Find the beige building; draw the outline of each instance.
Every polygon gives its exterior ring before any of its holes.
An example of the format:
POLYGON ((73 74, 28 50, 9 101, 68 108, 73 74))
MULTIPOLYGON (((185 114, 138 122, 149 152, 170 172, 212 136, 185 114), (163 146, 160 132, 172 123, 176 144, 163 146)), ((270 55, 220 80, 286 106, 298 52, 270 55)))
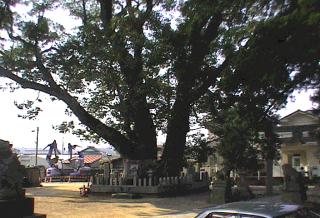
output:
POLYGON ((315 130, 320 127, 319 116, 314 115, 311 111, 304 111, 298 110, 284 117, 280 120, 280 124, 276 127, 276 131, 282 143, 280 150, 281 158, 278 163, 274 167, 274 177, 282 177, 283 175, 282 170, 280 166, 284 164, 290 164, 294 168, 299 171, 304 171, 306 176, 312 177, 313 176, 320 176, 320 148, 319 139, 316 138, 315 134, 315 130))

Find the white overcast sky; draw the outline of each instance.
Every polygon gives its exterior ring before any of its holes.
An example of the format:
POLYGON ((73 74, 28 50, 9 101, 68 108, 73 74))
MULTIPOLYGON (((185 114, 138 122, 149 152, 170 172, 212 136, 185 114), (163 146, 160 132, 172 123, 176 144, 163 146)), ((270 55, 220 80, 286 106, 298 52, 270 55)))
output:
MULTIPOLYGON (((16 147, 35 147, 36 135, 35 129, 39 126, 39 149, 44 147, 55 139, 57 140, 59 148, 64 144, 65 146, 69 142, 72 144, 78 144, 84 147, 95 144, 88 142, 82 141, 76 136, 69 134, 60 134, 51 127, 55 125, 59 125, 62 121, 73 119, 77 124, 78 122, 76 117, 69 118, 64 112, 66 107, 64 103, 60 101, 51 102, 46 94, 40 94, 41 99, 45 101, 41 104, 43 110, 36 120, 30 120, 19 118, 18 115, 24 112, 18 110, 14 104, 15 99, 19 102, 27 99, 32 100, 36 99, 38 92, 30 90, 20 89, 12 93, 8 91, 0 90, 0 139, 8 140, 16 147)), ((309 90, 308 91, 294 92, 295 100, 296 101, 288 103, 287 107, 279 112, 282 117, 297 110, 307 110, 312 109, 313 106, 309 99, 312 92, 313 91, 309 90)), ((79 25, 79 21, 75 21, 68 16, 68 12, 58 8, 57 10, 47 15, 57 22, 65 26, 67 32, 72 31, 72 27, 79 25)), ((25 7, 18 7, 17 11, 22 12, 28 9, 25 7)), ((0 77, 0 85, 9 80, 0 77)), ((164 143, 164 137, 160 137, 157 143, 164 143)), ((102 146, 109 146, 107 145, 99 145, 102 146)))
MULTIPOLYGON (((59 125, 62 121, 74 119, 77 124, 79 122, 76 117, 68 117, 64 112, 66 107, 64 103, 60 101, 51 102, 47 94, 40 93, 40 97, 43 101, 40 106, 43 110, 35 120, 23 119, 18 117, 18 114, 25 114, 25 111, 21 111, 14 105, 14 101, 22 102, 27 99, 34 100, 37 98, 38 92, 31 90, 20 89, 12 92, 1 90, 0 93, 0 100, 1 104, 0 111, 0 139, 8 140, 16 147, 34 147, 36 139, 36 128, 39 127, 39 147, 40 149, 44 147, 55 139, 57 140, 60 150, 62 144, 67 145, 68 142, 81 145, 85 147, 91 143, 80 141, 79 137, 69 134, 62 134, 52 128, 55 125, 59 125)), ((4 79, 1 77, 0 81, 4 79)))

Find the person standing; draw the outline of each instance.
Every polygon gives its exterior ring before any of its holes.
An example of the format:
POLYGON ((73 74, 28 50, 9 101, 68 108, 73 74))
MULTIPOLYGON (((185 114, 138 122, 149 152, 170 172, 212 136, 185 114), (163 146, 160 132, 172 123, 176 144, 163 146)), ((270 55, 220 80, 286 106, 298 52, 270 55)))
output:
POLYGON ((73 149, 74 151, 76 147, 82 147, 78 145, 73 145, 70 143, 68 143, 68 152, 70 156, 69 160, 70 159, 71 160, 72 159, 73 149))
POLYGON ((68 151, 70 158, 69 156, 70 161, 72 158, 72 153, 73 147, 70 142, 69 144, 68 142, 68 151))
POLYGON ((52 144, 53 150, 56 158, 58 156, 57 153, 60 154, 59 150, 58 152, 57 143, 55 139, 52 144))
POLYGON ((301 201, 304 202, 307 200, 307 195, 306 193, 308 189, 308 186, 305 184, 307 183, 305 178, 305 174, 304 171, 300 172, 298 172, 298 176, 296 181, 297 181, 299 188, 299 192, 301 201))
POLYGON ((84 167, 84 156, 82 152, 78 152, 79 167, 77 168, 79 169, 83 167, 84 167))
POLYGON ((48 162, 50 166, 52 166, 51 159, 52 154, 54 151, 55 157, 56 158, 58 157, 57 154, 58 153, 60 152, 57 150, 57 143, 55 139, 53 142, 49 144, 44 148, 42 149, 45 150, 48 146, 49 148, 49 150, 47 154, 46 159, 48 162))

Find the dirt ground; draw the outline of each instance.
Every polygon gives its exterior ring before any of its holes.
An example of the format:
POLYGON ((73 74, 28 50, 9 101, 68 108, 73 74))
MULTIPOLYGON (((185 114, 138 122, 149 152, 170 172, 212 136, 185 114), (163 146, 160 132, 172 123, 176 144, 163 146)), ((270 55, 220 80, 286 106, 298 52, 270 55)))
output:
POLYGON ((73 218, 109 218, 116 217, 114 218, 149 217, 193 217, 204 208, 210 206, 208 202, 209 197, 209 193, 192 194, 185 196, 165 198, 155 197, 145 197, 138 199, 117 199, 111 198, 111 195, 90 195, 87 197, 81 197, 79 193, 79 188, 85 183, 42 183, 43 187, 27 188, 26 191, 27 195, 35 197, 35 213, 42 213, 46 214, 48 218, 62 217, 73 218))

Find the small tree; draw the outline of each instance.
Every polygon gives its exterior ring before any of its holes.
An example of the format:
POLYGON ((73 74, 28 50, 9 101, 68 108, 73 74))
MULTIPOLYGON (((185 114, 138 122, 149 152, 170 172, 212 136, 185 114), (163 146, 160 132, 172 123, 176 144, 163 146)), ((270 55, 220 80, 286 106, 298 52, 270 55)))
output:
POLYGON ((186 142, 188 143, 187 144, 185 152, 185 158, 189 158, 194 159, 201 165, 203 163, 207 161, 209 156, 212 155, 215 150, 208 140, 209 139, 204 138, 204 134, 198 133, 191 136, 191 140, 186 142))
MULTIPOLYGON (((218 137, 217 150, 218 154, 223 158, 224 174, 227 182, 226 193, 226 197, 227 201, 232 200, 234 196, 232 195, 231 188, 230 172, 233 170, 243 174, 243 172, 255 172, 262 166, 258 163, 261 156, 261 149, 259 135, 258 133, 259 127, 252 122, 252 118, 249 113, 244 116, 238 108, 234 106, 226 110, 214 115, 212 113, 212 120, 207 125, 212 132, 218 137)), ((250 193, 249 187, 246 187, 250 193)), ((245 178, 240 178, 241 180, 245 178)))
POLYGON ((239 115, 237 108, 233 107, 221 113, 218 116, 214 118, 212 124, 208 124, 210 131, 217 136, 218 136, 219 140, 217 144, 217 150, 218 154, 222 156, 223 160, 223 164, 225 169, 225 174, 228 176, 231 170, 249 170, 253 171, 257 170, 258 166, 257 156, 258 152, 256 145, 257 137, 256 131, 251 127, 250 122, 239 115))

